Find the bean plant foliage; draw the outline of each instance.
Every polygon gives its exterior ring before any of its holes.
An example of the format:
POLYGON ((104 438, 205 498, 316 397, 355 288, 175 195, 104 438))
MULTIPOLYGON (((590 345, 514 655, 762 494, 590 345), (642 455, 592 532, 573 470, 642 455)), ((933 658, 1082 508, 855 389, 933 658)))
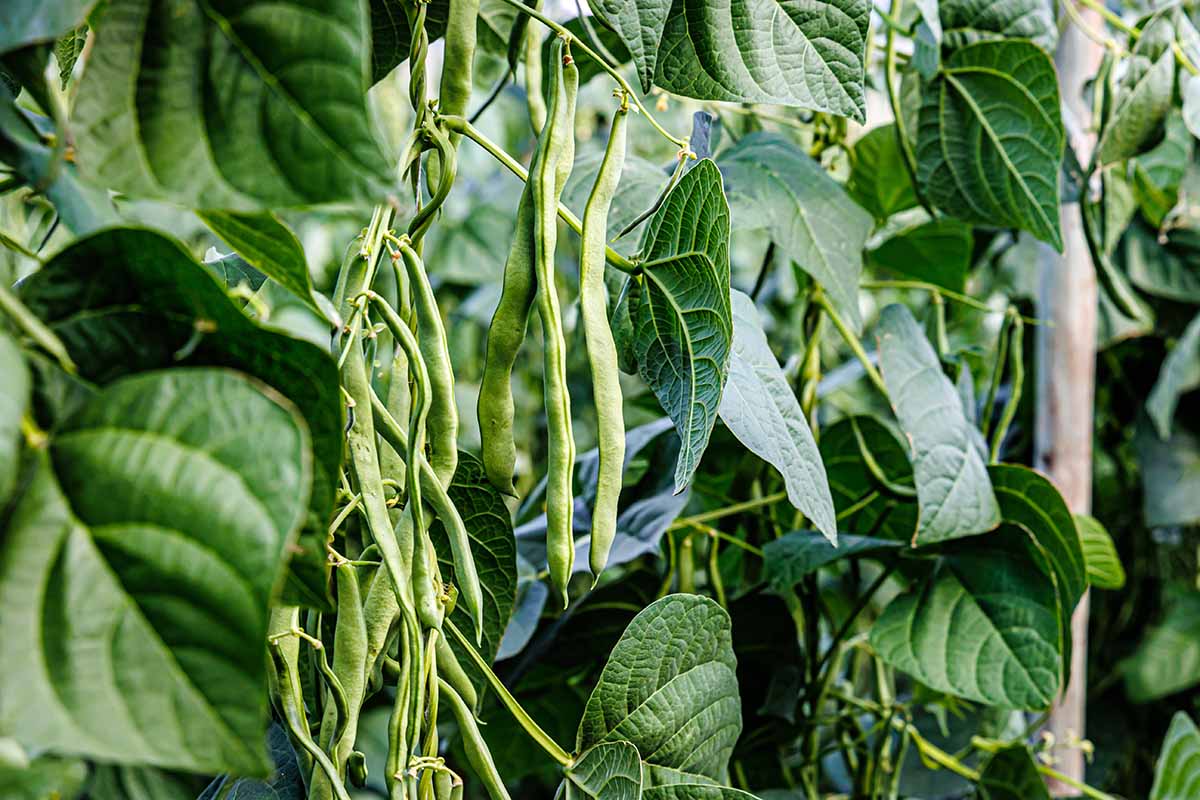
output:
POLYGON ((1114 6, 1093 0, 812 0, 523 2, 519 0, 11 0, 0 9, 0 795, 17 798, 292 798, 690 800, 1048 797, 1047 778, 1065 779, 1084 797, 1196 798, 1200 637, 1196 552, 1200 489, 1200 177, 1200 37, 1188 3, 1114 6), (1094 516, 1076 515, 1033 462, 1036 346, 1049 310, 1037 303, 1038 263, 1053 265, 1080 220, 1100 286, 1094 516), (1039 735, 1046 713, 1071 681, 1071 615, 1091 590, 1090 740, 1039 735), (1060 34, 1098 39, 1104 61, 1082 88, 1055 71, 1060 34), (1067 749, 1095 756, 1082 783, 1057 770, 1067 749))

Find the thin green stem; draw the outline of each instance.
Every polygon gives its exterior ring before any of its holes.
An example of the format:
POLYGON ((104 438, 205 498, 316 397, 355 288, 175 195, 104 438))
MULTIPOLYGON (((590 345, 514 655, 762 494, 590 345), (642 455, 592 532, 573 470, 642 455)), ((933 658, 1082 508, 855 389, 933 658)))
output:
MULTIPOLYGON (((449 130, 466 136, 494 157, 522 181, 528 181, 528 171, 512 156, 463 118, 459 117, 442 116, 438 118, 449 130)), ((606 258, 609 263, 623 272, 634 274, 638 272, 637 265, 611 248, 606 246, 606 258)), ((558 215, 578 234, 582 235, 582 224, 578 217, 560 202, 558 206, 558 215)))
POLYGON ((906 124, 900 102, 897 62, 897 39, 898 25, 893 21, 899 19, 904 5, 904 0, 891 0, 890 15, 881 15, 887 26, 885 73, 888 99, 894 119, 896 135, 906 169, 913 187, 918 187, 916 158, 911 145, 911 137, 906 128, 906 124))
MULTIPOLYGON (((693 520, 687 523, 701 534, 706 535, 711 539, 724 541, 762 558, 764 554, 762 549, 735 537, 725 533, 715 528, 693 520)), ((588 607, 594 607, 594 603, 592 605, 588 607)))
MULTIPOLYGON (((863 289, 868 290, 891 289, 907 289, 927 292, 940 295, 945 299, 953 301, 987 314, 1002 314, 1007 313, 1007 309, 996 309, 977 299, 942 287, 932 283, 910 280, 876 280, 872 281, 864 281, 859 285, 863 289)), ((1022 320, 1028 324, 1039 325, 1044 323, 1040 320, 1023 316, 1022 320)))
POLYGON ((573 761, 570 755, 539 726, 511 694, 486 661, 478 652, 471 641, 447 617, 443 624, 457 640, 494 690, 501 701, 529 736, 547 752, 556 762, 565 767, 570 766, 573 761))
POLYGON ((567 28, 533 8, 518 0, 502 0, 517 11, 526 14, 542 23, 593 59, 606 73, 610 75, 633 100, 638 110, 658 133, 682 149, 688 147, 688 140, 674 136, 659 124, 637 97, 631 85, 614 66, 609 63, 584 42, 573 35, 567 28))
POLYGON ((1114 796, 1110 795, 1056 770, 1046 765, 1038 763, 1037 770, 1041 774, 1072 787, 1086 797, 1096 800, 1118 800, 1114 796))
POLYGON ((887 397, 887 388, 882 376, 871 361, 865 350, 860 339, 853 332, 832 305, 823 293, 817 293, 814 299, 831 321, 855 356, 863 366, 867 376, 873 385, 883 394, 887 397))
POLYGON ((703 523, 770 505, 785 500, 787 496, 786 492, 781 491, 770 495, 745 501, 688 517, 679 518, 670 525, 669 530, 676 530, 699 523, 703 523))

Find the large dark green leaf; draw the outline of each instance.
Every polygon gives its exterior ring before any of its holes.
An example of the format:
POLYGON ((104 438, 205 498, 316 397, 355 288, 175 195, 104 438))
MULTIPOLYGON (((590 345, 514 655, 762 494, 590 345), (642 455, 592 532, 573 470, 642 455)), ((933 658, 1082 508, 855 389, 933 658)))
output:
POLYGON ((195 800, 204 783, 201 779, 198 786, 196 777, 155 767, 108 764, 98 764, 93 766, 87 789, 87 800, 195 800))
POLYGON ((1034 470, 1020 465, 996 464, 987 468, 1004 523, 1016 525, 1025 530, 1048 559, 1056 580, 1062 603, 1064 619, 1068 617, 1087 587, 1087 574, 1084 556, 1073 516, 1059 492, 1047 478, 1034 470))
POLYGON ((315 302, 306 259, 302 246, 290 229, 274 214, 266 212, 252 214, 231 212, 208 211, 197 213, 202 221, 237 252, 250 265, 294 294, 315 313, 322 316, 322 312, 315 302))
MULTIPOLYGON (((489 661, 494 658, 507 625, 516 599, 517 580, 516 547, 509 511, 500 492, 485 478, 481 461, 470 453, 459 452, 457 468, 446 492, 462 517, 470 540, 472 555, 483 592, 483 629, 479 652, 489 661)), ((430 528, 430 537, 437 551, 440 566, 445 576, 455 574, 449 538, 441 521, 436 519, 430 528)), ((460 663, 481 692, 486 684, 484 677, 475 667, 456 639, 450 638, 450 646, 457 651, 460 663)), ((452 620, 462 631, 472 632, 476 629, 471 615, 460 603, 452 614, 452 620)))
POLYGON ((642 795, 643 800, 757 800, 755 796, 741 790, 728 787, 699 783, 676 783, 667 785, 650 787, 645 790, 642 795))
POLYGON ((631 283, 627 309, 632 327, 630 338, 638 370, 672 420, 682 441, 675 473, 676 490, 683 490, 690 482, 711 435, 727 373, 732 337, 729 252, 729 210, 723 191, 720 171, 712 161, 705 158, 683 176, 648 224, 642 247, 642 278, 631 283))
POLYGON ((830 563, 843 558, 871 555, 885 555, 903 546, 898 541, 845 534, 841 535, 836 545, 810 531, 795 531, 767 543, 764 547, 764 576, 772 592, 784 595, 802 580, 805 576, 830 563))
POLYGON ((868 257, 872 264, 920 281, 931 283, 956 292, 963 292, 973 253, 973 238, 970 226, 950 218, 939 218, 898 232, 869 252, 868 257))
POLYGON ((51 42, 81 24, 96 0, 5 0, 0 6, 0 54, 34 44, 51 42))
MULTIPOLYGON (((1101 133, 1095 156, 1097 163, 1102 165, 1113 163, 1137 154, 1142 146, 1156 133, 1171 107, 1175 81, 1175 55, 1169 48, 1150 59, 1146 55, 1135 53, 1130 62, 1130 67, 1113 101, 1115 106, 1101 133)), ((1169 20, 1159 17, 1147 29, 1148 36, 1154 37, 1153 28, 1169 31, 1171 27, 1169 20)))
POLYGON ((862 265, 862 250, 871 229, 871 218, 820 165, 793 143, 778 135, 758 133, 746 137, 721 154, 720 164, 726 179, 730 204, 740 229, 765 228, 784 254, 820 283, 857 332, 863 321, 858 306, 858 288, 862 265))
POLYGON ((939 0, 939 11, 943 28, 943 43, 952 49, 984 39, 1029 39, 1048 52, 1053 52, 1058 33, 1055 10, 1052 0, 939 0))
POLYGON ((1047 709, 1059 690, 1062 657, 1058 604, 1052 579, 1032 560, 1027 533, 1007 526, 988 536, 962 543, 923 579, 889 604, 870 631, 871 644, 886 662, 908 673, 930 687, 984 703, 1022 709, 1047 709))
POLYGON ((565 769, 564 794, 566 800, 640 800, 642 793, 642 765, 637 747, 626 741, 613 741, 598 744, 580 755, 573 764, 565 769))
POLYGON ((335 362, 322 348, 255 324, 225 293, 215 278, 173 241, 155 232, 139 229, 113 229, 78 240, 57 255, 21 285, 22 299, 57 333, 80 366, 83 376, 102 385, 125 374, 177 364, 225 366, 241 370, 265 382, 297 405, 310 429, 315 460, 310 514, 285 589, 284 600, 294 604, 326 606, 328 567, 325 544, 342 450, 342 408, 335 362))
POLYGON ((656 64, 662 44, 663 32, 673 0, 594 0, 589 5, 619 36, 631 55, 637 69, 643 91, 649 94, 654 80, 656 64))
POLYGON ((1178 711, 1173 717, 1162 747, 1156 767, 1154 781, 1148 800, 1189 800, 1200 795, 1200 732, 1186 712, 1178 711))
POLYGON ((31 378, 20 349, 14 340, 0 329, 0 510, 2 510, 17 479, 22 441, 21 421, 28 408, 31 395, 31 378))
POLYGON ((864 59, 871 8, 870 0, 811 0, 801 3, 784 0, 741 0, 728 4, 714 4, 698 0, 674 0, 662 37, 654 82, 667 91, 697 99, 782 104, 829 112, 861 121, 865 118, 864 59))
POLYGON ((1166 614, 1159 623, 1147 631, 1139 646, 1122 666, 1126 691, 1133 703, 1144 703, 1188 689, 1200 683, 1200 597, 1195 590, 1168 594, 1166 614))
POLYGON ((307 429, 298 413, 243 376, 227 370, 180 368, 131 376, 106 387, 55 435, 50 449, 37 454, 28 488, 14 509, 0 559, 0 626, 7 644, 0 654, 0 683, 5 699, 0 725, 29 746, 92 758, 205 772, 265 773, 269 767, 263 745, 268 719, 265 642, 269 607, 283 575, 287 554, 304 518, 312 465, 307 429))
POLYGON ((192 0, 173 4, 169 11, 150 0, 112 0, 96 26, 94 45, 74 112, 79 167, 101 184, 133 195, 174 201, 192 207, 251 210, 342 201, 383 199, 391 184, 388 161, 375 139, 366 103, 369 35, 366 6, 358 0, 335 0, 315 5, 297 0, 192 0))
POLYGON ((1065 142, 1060 114, 1057 78, 1050 56, 1028 41, 981 41, 952 52, 939 75, 923 92, 918 138, 918 178, 926 198, 942 212, 976 224, 1023 229, 1057 248, 1061 246, 1059 215, 1059 177, 1065 142))
MULTIPOLYGON (((305 800, 308 795, 306 784, 307 776, 302 774, 302 769, 286 730, 276 722, 268 729, 267 746, 275 770, 267 780, 241 778, 225 775, 214 779, 197 800, 305 800)), ((146 800, 166 800, 155 797, 146 800)))
POLYGON ((992 755, 983 769, 979 783, 981 800, 1049 800, 1049 795, 1045 782, 1037 768, 1037 764, 1028 746, 1023 744, 1012 744, 1001 749, 992 755))
POLYGON ((881 223, 893 214, 917 206, 918 202, 899 144, 895 124, 890 123, 873 129, 854 142, 852 167, 846 188, 853 199, 875 217, 876 221, 881 223))
POLYGON ((614 648, 589 699, 578 729, 577 752, 582 752, 602 742, 627 741, 634 744, 647 768, 646 780, 651 783, 663 782, 657 776, 688 773, 714 780, 722 778, 741 728, 741 712, 728 614, 713 601, 696 595, 674 594, 653 602, 634 618, 614 648))
POLYGON ((1122 241, 1125 268, 1130 282, 1139 289, 1148 294, 1183 303, 1200 304, 1200 237, 1194 229, 1182 228, 1164 234, 1161 240, 1156 232, 1139 223, 1135 223, 1129 229, 1122 241))
POLYGON ((917 530, 918 510, 913 483, 913 471, 907 448, 890 428, 874 417, 863 415, 842 419, 822 432, 820 446, 842 531, 910 542, 917 530), (886 482, 881 482, 866 465, 864 450, 876 464, 886 482))
POLYGON ((796 509, 805 514, 830 542, 838 542, 834 508, 823 463, 809 424, 792 389, 769 344, 753 301, 741 291, 733 290, 731 298, 734 327, 733 345, 728 382, 722 396, 719 411, 722 420, 743 445, 777 469, 783 478, 789 500, 796 509))
POLYGON ((882 310, 878 330, 880 368, 899 422, 911 445, 920 516, 913 546, 981 533, 996 527, 1001 517, 983 459, 973 440, 973 429, 965 416, 957 390, 942 371, 939 359, 910 312, 904 306, 893 304, 882 310))
POLYGON ((1157 379, 1146 402, 1146 409, 1160 438, 1167 439, 1171 435, 1173 419, 1180 395, 1200 387, 1200 313, 1189 324, 1163 362, 1157 379))

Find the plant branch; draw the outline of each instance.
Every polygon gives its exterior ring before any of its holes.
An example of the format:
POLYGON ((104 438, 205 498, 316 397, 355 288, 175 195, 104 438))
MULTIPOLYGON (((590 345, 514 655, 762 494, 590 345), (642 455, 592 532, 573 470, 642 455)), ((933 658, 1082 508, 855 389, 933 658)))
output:
POLYGON ((77 368, 63 343, 51 329, 46 325, 5 286, 0 285, 0 312, 7 316, 19 330, 30 338, 40 347, 52 355, 63 369, 70 374, 77 374, 77 368))
POLYGON ((823 293, 816 293, 814 300, 829 318, 853 353, 863 366, 867 376, 875 387, 886 397, 887 389, 882 376, 871 361, 864 348, 860 339, 851 330, 823 293))

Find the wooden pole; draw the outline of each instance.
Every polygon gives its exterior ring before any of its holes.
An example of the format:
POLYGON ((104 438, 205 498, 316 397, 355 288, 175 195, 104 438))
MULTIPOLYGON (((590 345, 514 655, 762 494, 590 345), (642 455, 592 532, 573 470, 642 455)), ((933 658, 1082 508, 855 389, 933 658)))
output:
MULTIPOLYGON (((1073 202, 1062 205, 1061 218, 1064 248, 1062 255, 1044 247, 1040 261, 1038 316, 1054 324, 1037 328, 1037 398, 1035 438, 1035 465, 1054 481, 1073 513, 1087 513, 1091 507, 1093 415, 1096 343, 1097 289, 1095 272, 1083 229, 1079 203, 1073 202)), ((1104 50, 1073 24, 1064 29, 1055 55, 1068 141, 1081 164, 1088 164, 1097 138, 1090 128, 1091 112, 1083 97, 1084 82, 1097 73, 1104 50)), ((1085 594, 1073 614, 1071 659, 1068 686, 1053 707, 1046 727, 1060 744, 1085 734, 1087 643, 1089 596, 1085 594)), ((1077 747, 1056 751, 1060 758, 1057 769, 1074 780, 1084 780, 1084 755, 1077 747)), ((1078 791, 1054 780, 1047 782, 1053 796, 1075 796, 1078 791)), ((1098 31, 1105 27, 1098 14, 1080 9, 1087 25, 1098 31)))

